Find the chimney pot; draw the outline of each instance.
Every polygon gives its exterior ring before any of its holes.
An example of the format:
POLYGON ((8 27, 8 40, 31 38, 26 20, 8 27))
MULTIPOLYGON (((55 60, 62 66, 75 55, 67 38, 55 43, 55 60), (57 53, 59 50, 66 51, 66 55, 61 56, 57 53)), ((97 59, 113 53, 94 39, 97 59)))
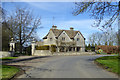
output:
POLYGON ((53 24, 52 29, 56 29, 58 27, 54 25, 53 24))

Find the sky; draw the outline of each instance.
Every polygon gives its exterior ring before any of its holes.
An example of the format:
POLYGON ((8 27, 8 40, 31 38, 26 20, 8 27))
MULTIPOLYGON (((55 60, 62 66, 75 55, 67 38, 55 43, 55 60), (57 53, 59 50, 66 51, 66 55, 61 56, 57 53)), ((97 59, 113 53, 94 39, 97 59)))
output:
POLYGON ((94 23, 94 19, 91 19, 89 15, 89 13, 87 13, 81 14, 76 16, 72 14, 75 8, 75 6, 74 2, 3 2, 2 5, 3 8, 10 13, 14 11, 14 10, 17 6, 20 7, 26 7, 30 9, 31 10, 32 10, 34 16, 41 17, 41 23, 40 27, 44 27, 37 30, 37 37, 38 35, 39 39, 41 39, 47 34, 50 29, 51 27, 52 29, 52 25, 56 25, 58 29, 64 29, 69 30, 70 27, 73 27, 75 31, 76 30, 79 30, 83 35, 86 39, 86 41, 87 41, 90 34, 100 31, 100 30, 94 27, 92 27, 90 26, 94 23), (54 16, 54 20, 53 18, 54 16))

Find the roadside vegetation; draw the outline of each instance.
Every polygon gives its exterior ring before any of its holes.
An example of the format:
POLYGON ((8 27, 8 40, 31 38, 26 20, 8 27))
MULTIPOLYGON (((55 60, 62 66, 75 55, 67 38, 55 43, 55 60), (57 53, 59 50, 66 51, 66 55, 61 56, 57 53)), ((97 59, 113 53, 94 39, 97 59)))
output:
POLYGON ((20 69, 16 67, 13 66, 3 65, 1 67, 0 65, 0 70, 2 73, 2 80, 6 80, 11 78, 18 72, 19 72, 20 69))
POLYGON ((3 57, 5 58, 0 58, 0 59, 5 60, 10 60, 18 58, 19 57, 3 57))
POLYGON ((94 61, 96 62, 104 68, 108 70, 109 71, 116 73, 119 75, 120 75, 120 69, 119 71, 120 66, 119 61, 120 63, 120 56, 106 56, 98 58, 94 61))

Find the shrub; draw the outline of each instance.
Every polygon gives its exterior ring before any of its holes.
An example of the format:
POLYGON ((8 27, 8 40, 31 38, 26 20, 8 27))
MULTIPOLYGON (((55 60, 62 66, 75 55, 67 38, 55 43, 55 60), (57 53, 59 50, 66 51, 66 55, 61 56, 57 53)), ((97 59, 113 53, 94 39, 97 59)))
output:
POLYGON ((102 46, 97 46, 96 48, 97 50, 102 49, 103 51, 104 52, 108 54, 115 53, 119 53, 119 47, 117 46, 112 46, 104 45, 100 45, 102 46))
POLYGON ((31 46, 30 46, 26 48, 26 52, 25 53, 29 55, 31 55, 31 46))
POLYGON ((98 54, 102 54, 103 52, 102 48, 101 50, 100 48, 99 51, 98 49, 96 53, 98 54))
POLYGON ((56 45, 51 45, 51 52, 56 52, 56 45))
POLYGON ((86 44, 85 49, 86 52, 92 50, 90 51, 95 51, 95 46, 91 46, 89 43, 88 47, 86 44))
POLYGON ((91 51, 95 51, 95 47, 93 46, 91 46, 91 51))

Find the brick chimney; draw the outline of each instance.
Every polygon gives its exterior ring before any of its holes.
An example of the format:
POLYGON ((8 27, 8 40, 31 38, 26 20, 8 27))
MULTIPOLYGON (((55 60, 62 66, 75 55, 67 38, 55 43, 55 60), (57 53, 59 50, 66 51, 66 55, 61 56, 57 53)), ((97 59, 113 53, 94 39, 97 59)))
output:
POLYGON ((54 25, 53 24, 52 29, 56 29, 58 27, 54 25))
POLYGON ((74 28, 72 27, 70 27, 70 30, 74 30, 74 28))

